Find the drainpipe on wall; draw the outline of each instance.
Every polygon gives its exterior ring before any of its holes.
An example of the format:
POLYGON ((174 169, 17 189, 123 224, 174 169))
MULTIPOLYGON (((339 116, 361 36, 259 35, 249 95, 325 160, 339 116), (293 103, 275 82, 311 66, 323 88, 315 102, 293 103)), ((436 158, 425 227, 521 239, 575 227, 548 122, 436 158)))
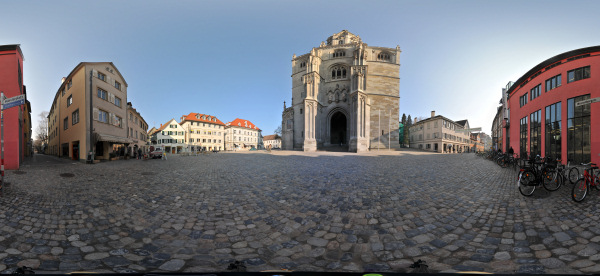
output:
POLYGON ((92 105, 93 97, 93 87, 92 83, 93 77, 93 69, 90 69, 90 99, 89 97, 90 104, 89 109, 90 119, 89 123, 90 127, 89 132, 89 136, 88 140, 90 144, 90 148, 88 154, 89 155, 91 155, 90 165, 94 163, 94 158, 95 154, 94 150, 94 146, 92 136, 93 138, 93 103, 92 105))

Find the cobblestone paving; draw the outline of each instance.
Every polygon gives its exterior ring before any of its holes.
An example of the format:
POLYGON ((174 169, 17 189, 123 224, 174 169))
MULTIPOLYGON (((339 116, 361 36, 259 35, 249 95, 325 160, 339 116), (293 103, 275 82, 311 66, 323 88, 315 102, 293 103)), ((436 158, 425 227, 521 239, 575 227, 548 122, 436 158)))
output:
POLYGON ((570 201, 570 183, 552 194, 539 189, 531 199, 521 196, 516 187, 516 173, 470 154, 445 155, 408 151, 358 154, 344 153, 312 153, 276 151, 272 152, 226 153, 187 157, 169 156, 169 160, 127 160, 88 165, 40 155, 26 162, 20 171, 8 171, 6 179, 10 184, 0 198, 0 272, 9 273, 21 265, 33 267, 38 273, 57 271, 138 272, 188 272, 225 271, 231 261, 244 260, 249 271, 286 268, 301 271, 410 271, 409 265, 418 259, 425 260, 432 271, 450 272, 475 270, 502 273, 600 273, 600 222, 597 191, 580 204, 570 201))

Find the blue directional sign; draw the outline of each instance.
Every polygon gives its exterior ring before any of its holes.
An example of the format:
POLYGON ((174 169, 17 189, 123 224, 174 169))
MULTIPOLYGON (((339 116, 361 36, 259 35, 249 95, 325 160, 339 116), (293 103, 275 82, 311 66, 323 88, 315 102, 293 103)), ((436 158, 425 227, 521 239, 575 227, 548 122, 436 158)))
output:
POLYGON ((20 105, 24 104, 25 102, 25 95, 20 95, 14 97, 5 99, 3 100, 2 109, 3 110, 20 105))

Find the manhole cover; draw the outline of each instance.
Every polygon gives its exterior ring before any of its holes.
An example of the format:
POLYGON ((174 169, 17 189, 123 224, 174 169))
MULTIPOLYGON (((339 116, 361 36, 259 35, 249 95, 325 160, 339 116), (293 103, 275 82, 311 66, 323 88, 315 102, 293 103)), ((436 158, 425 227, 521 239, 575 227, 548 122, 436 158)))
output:
POLYGON ((145 175, 154 175, 157 173, 153 172, 143 172, 140 174, 145 175))
POLYGON ((14 174, 20 175, 25 174, 27 173, 24 171, 14 171, 14 174))
POLYGON ((74 177, 74 174, 70 173, 63 173, 59 175, 62 177, 74 177))

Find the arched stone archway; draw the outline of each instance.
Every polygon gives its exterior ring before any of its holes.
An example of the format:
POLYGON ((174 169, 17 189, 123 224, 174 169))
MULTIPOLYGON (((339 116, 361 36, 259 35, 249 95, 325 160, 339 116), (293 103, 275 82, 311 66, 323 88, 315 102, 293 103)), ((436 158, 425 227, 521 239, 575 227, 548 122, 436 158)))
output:
POLYGON ((337 111, 331 116, 330 121, 330 127, 329 131, 330 135, 330 143, 333 145, 345 145, 348 143, 347 138, 347 131, 348 119, 344 113, 337 111))

